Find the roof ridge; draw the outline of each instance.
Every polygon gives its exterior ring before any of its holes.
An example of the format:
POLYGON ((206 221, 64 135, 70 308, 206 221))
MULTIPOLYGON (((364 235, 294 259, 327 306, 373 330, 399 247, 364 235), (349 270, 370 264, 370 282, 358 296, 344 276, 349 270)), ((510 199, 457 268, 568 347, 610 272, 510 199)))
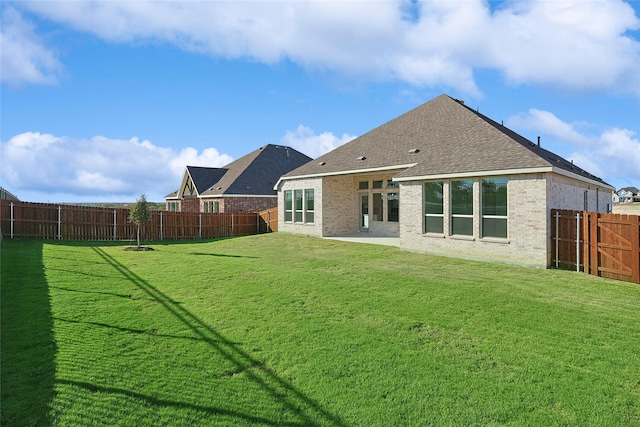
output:
POLYGON ((401 167, 406 170, 395 176, 401 178, 478 173, 516 169, 521 170, 545 168, 556 168, 571 172, 581 177, 607 185, 604 181, 550 151, 538 146, 521 135, 466 105, 463 100, 456 99, 446 94, 442 94, 372 129, 355 139, 286 174, 285 179, 302 176, 317 176, 352 173, 359 171, 387 170, 391 167, 401 167))
POLYGON ((468 109, 469 111, 478 116, 486 122, 507 136, 514 141, 526 148, 535 155, 550 165, 556 167, 579 174, 588 178, 604 182, 602 179, 590 173, 576 165, 571 161, 566 160, 565 158, 544 148, 540 144, 540 137, 538 137, 538 144, 535 143, 511 129, 485 115, 480 113, 478 109, 474 111, 473 109, 464 104, 464 100, 452 99, 468 109))

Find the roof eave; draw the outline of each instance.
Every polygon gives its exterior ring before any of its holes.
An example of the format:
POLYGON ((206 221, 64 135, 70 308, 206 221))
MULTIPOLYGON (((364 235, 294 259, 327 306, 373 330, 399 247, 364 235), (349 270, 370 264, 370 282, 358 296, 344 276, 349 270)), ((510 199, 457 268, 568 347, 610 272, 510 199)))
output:
POLYGON ((405 164, 371 168, 348 170, 329 172, 303 175, 287 176, 280 177, 273 190, 277 190, 282 181, 290 180, 314 178, 330 176, 351 175, 361 174, 365 173, 382 172, 394 170, 406 169, 417 165, 417 163, 413 163, 409 164, 405 164))
POLYGON ((546 167, 526 168, 513 169, 494 170, 454 173, 423 175, 406 177, 394 177, 394 181, 405 182, 421 180, 428 180, 472 177, 485 176, 493 176, 514 175, 540 173, 554 173, 584 182, 589 184, 608 189, 615 190, 612 186, 604 182, 600 182, 569 171, 553 166, 546 167))
POLYGON ((526 168, 496 170, 476 171, 452 173, 447 173, 401 177, 394 177, 394 180, 400 182, 404 182, 420 180, 431 180, 438 179, 461 178, 483 176, 496 176, 507 175, 524 174, 552 172, 553 168, 550 166, 546 167, 526 168))

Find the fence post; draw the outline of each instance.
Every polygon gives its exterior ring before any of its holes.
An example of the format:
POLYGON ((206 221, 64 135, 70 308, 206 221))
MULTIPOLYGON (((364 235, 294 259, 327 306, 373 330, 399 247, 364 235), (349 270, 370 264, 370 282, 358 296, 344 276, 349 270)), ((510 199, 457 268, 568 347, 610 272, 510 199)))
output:
POLYGON ((62 239, 61 238, 61 205, 58 205, 58 240, 62 239))
POLYGON ((235 235, 234 234, 234 215, 232 212, 231 219, 231 236, 235 235))
POLYGON ((117 229, 116 225, 117 221, 117 212, 115 208, 113 211, 113 240, 115 241, 117 238, 117 229))
POLYGON ((598 230, 599 226, 598 225, 601 214, 596 212, 592 217, 590 224, 589 240, 590 262, 590 274, 600 276, 599 269, 599 254, 598 256, 600 242, 598 230))
POLYGON ((201 239, 202 237, 202 213, 199 213, 199 229, 198 238, 201 239))
POLYGON ((631 239, 632 256, 631 254, 632 264, 632 276, 631 278, 632 282, 640 284, 640 216, 635 216, 629 215, 629 220, 630 218, 632 229, 631 239))
POLYGON ((579 211, 576 215, 576 233, 577 231, 576 240, 576 271, 579 272, 580 270, 580 213, 579 211))
POLYGON ((257 215, 256 220, 257 218, 257 234, 260 234, 260 221, 261 215, 260 217, 260 212, 257 212, 256 215, 257 215))
POLYGON ((556 268, 559 268, 559 213, 556 209, 555 214, 555 264, 556 268))
POLYGON ((590 229, 590 223, 594 215, 588 212, 584 212, 583 219, 583 259, 584 271, 586 274, 590 274, 590 250, 589 246, 591 238, 590 229))
POLYGON ((160 240, 163 240, 163 213, 161 210, 159 214, 160 216, 160 240))
POLYGON ((14 204, 12 201, 10 204, 10 238, 13 239, 14 237, 14 204))

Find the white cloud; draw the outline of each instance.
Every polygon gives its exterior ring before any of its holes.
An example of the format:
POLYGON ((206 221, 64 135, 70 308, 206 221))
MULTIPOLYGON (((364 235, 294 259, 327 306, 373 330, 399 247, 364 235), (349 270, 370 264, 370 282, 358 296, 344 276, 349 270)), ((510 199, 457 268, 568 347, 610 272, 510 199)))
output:
POLYGON ((501 70, 509 80, 518 83, 539 83, 557 85, 573 89, 586 88, 608 90, 621 93, 631 91, 640 97, 640 43, 625 33, 640 28, 640 23, 631 6, 621 1, 600 2, 596 1, 528 1, 511 3, 508 8, 495 13, 492 20, 495 30, 495 37, 489 41, 492 47, 491 66, 501 70))
POLYGON ((528 114, 520 114, 507 120, 507 126, 516 129, 534 130, 541 134, 547 135, 551 142, 546 148, 573 161, 576 165, 601 178, 615 186, 620 187, 640 182, 640 138, 632 131, 627 129, 613 128, 593 131, 599 127, 594 124, 576 123, 568 123, 563 121, 550 112, 535 109, 531 109, 528 114))
POLYGON ((545 111, 533 108, 526 114, 521 114, 511 117, 508 121, 509 126, 523 129, 536 130, 553 136, 559 139, 569 141, 578 144, 588 144, 591 139, 575 130, 576 124, 572 124, 566 123, 561 120, 552 113, 545 111))
POLYGON ((344 134, 340 137, 335 136, 332 132, 324 132, 318 135, 311 129, 300 124, 295 131, 287 131, 281 141, 285 144, 292 147, 301 152, 313 158, 316 158, 354 139, 355 136, 344 134))
POLYGON ((1 148, 2 160, 1 171, 3 183, 18 192, 40 192, 44 194, 67 194, 99 201, 117 196, 131 200, 145 192, 150 200, 161 201, 164 196, 177 188, 187 165, 219 167, 232 161, 231 157, 212 148, 206 149, 200 154, 193 148, 185 148, 179 154, 170 148, 159 147, 146 140, 140 141, 135 137, 128 140, 116 139, 98 136, 88 139, 77 139, 33 132, 27 132, 15 136, 3 143, 1 148))
POLYGON ((180 175, 184 172, 185 166, 196 166, 221 167, 232 162, 234 160, 231 156, 224 154, 221 155, 215 148, 208 148, 203 150, 201 154, 198 154, 198 150, 191 147, 183 148, 179 155, 170 161, 170 167, 174 173, 180 175))
POLYGON ((607 92, 640 94, 640 42, 629 33, 640 28, 640 21, 631 6, 621 0, 602 2, 534 0, 502 3, 496 11, 484 0, 457 2, 428 0, 414 4, 408 1, 394 2, 274 2, 210 2, 146 1, 124 2, 104 1, 82 2, 29 2, 20 5, 40 16, 113 42, 152 42, 171 43, 185 50, 228 58, 246 58, 271 64, 286 58, 308 69, 323 70, 377 80, 401 80, 416 86, 444 86, 472 96, 481 96, 473 71, 480 69, 498 70, 513 84, 541 84, 580 90, 601 90, 607 92))
POLYGON ((19 86, 23 84, 54 84, 63 67, 55 55, 35 33, 32 25, 22 19, 21 15, 14 9, 7 7, 2 9, 2 24, 0 28, 0 54, 1 80, 13 86, 19 86))

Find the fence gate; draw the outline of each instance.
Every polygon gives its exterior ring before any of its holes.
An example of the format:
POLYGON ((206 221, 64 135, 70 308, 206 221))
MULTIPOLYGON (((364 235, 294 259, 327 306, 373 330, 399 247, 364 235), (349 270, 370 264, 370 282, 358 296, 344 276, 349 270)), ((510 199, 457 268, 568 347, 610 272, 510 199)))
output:
POLYGON ((626 215, 552 209, 551 214, 552 265, 557 268, 572 269, 603 277, 631 282, 640 283, 640 216, 634 215, 626 215))
POLYGON ((552 264, 555 268, 570 269, 580 271, 583 266, 581 256, 584 252, 583 247, 585 234, 582 228, 582 212, 570 210, 558 210, 554 209, 551 213, 552 258, 552 264))
POLYGON ((596 213, 585 213, 585 226, 589 231, 588 254, 585 254, 585 271, 591 274, 614 279, 640 283, 640 259, 639 240, 640 216, 596 213))

